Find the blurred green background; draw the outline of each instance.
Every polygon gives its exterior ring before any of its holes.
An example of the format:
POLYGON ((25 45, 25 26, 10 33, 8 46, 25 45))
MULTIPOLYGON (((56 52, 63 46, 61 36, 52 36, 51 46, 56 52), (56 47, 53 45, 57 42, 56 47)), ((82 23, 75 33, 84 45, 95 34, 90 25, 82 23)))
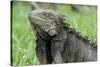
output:
POLYGON ((35 7, 46 8, 51 9, 59 13, 61 13, 67 16, 66 19, 65 23, 69 23, 74 28, 84 36, 87 36, 94 41, 96 41, 96 36, 97 32, 96 28, 97 22, 97 8, 96 6, 92 6, 86 5, 88 6, 84 5, 86 6, 79 5, 63 4, 46 3, 30 3, 27 1, 13 1, 12 3, 11 1, 12 16, 11 14, 12 18, 12 45, 11 43, 12 47, 12 57, 11 55, 12 60, 11 64, 15 66, 22 65, 20 66, 25 65, 30 65, 39 64, 39 62, 36 56, 35 49, 36 44, 35 41, 36 37, 33 32, 31 28, 30 21, 29 23, 28 17, 28 13, 32 10, 31 5, 34 5, 35 7))

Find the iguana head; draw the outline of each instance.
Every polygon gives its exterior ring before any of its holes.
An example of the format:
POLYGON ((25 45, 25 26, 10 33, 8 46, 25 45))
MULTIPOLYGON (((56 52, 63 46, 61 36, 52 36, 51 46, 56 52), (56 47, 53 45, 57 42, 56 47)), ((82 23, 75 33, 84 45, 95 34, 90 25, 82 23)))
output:
POLYGON ((39 10, 34 10, 29 13, 29 19, 31 21, 31 23, 40 29, 44 31, 45 33, 48 33, 48 35, 53 36, 57 34, 57 27, 56 27, 57 26, 57 23, 59 24, 58 22, 59 22, 60 18, 59 18, 60 16, 58 14, 50 10, 42 10, 42 9, 39 9, 39 10), (56 23, 57 22, 57 23, 56 23))

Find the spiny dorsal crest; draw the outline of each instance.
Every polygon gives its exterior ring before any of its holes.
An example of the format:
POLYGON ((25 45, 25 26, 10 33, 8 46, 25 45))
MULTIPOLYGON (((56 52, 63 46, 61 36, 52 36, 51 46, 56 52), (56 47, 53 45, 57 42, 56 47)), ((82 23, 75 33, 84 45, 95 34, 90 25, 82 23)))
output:
POLYGON ((96 47, 97 45, 95 44, 97 43, 92 40, 87 36, 85 36, 81 35, 81 33, 76 31, 74 28, 72 28, 70 24, 66 23, 66 28, 69 33, 76 35, 76 37, 80 40, 85 41, 83 42, 87 42, 91 44, 91 46, 96 47))

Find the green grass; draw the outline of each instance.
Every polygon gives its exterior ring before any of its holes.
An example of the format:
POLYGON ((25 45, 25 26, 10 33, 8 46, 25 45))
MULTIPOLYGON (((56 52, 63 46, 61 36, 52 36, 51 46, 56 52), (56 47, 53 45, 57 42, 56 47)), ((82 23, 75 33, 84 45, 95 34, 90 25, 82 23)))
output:
MULTIPOLYGON (((28 13, 29 13, 31 9, 29 5, 29 3, 28 5, 25 1, 23 4, 19 3, 16 4, 16 3, 13 4, 13 8, 12 12, 13 10, 12 19, 12 60, 13 60, 12 64, 15 66, 18 65, 16 66, 21 65, 28 65, 39 64, 39 60, 38 62, 35 51, 36 44, 35 41, 36 38, 33 32, 32 31, 31 26, 28 19, 28 13)), ((73 27, 83 35, 89 36, 89 38, 95 41, 96 41, 96 10, 97 9, 93 8, 86 14, 84 11, 86 10, 83 10, 83 13, 79 12, 76 12, 72 11, 70 5, 62 5, 64 6, 60 6, 57 10, 57 12, 59 12, 63 13, 67 16, 69 17, 67 18, 66 19, 65 23, 70 23, 72 27, 73 27)))
POLYGON ((19 5, 16 4, 14 5, 13 6, 13 11, 12 18, 13 16, 12 21, 12 55, 13 65, 25 65, 38 64, 39 63, 36 56, 35 51, 35 45, 36 47, 35 42, 35 37, 33 32, 32 32, 30 24, 28 20, 28 14, 30 10, 30 5, 29 7, 27 3, 26 5, 21 4, 17 4, 19 5))

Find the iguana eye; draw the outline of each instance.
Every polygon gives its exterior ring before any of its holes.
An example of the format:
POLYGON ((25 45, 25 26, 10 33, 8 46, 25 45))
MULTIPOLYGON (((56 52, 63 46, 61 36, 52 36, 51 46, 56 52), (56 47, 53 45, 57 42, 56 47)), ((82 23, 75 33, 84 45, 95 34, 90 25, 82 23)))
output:
POLYGON ((44 16, 48 17, 50 15, 48 13, 44 13, 44 16))

